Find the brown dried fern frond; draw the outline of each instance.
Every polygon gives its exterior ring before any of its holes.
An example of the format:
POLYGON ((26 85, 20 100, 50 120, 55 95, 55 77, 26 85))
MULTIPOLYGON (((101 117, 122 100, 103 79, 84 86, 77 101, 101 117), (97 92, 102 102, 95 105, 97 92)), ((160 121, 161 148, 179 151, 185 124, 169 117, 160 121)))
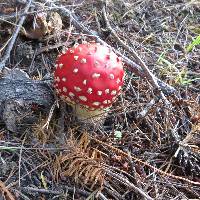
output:
POLYGON ((70 143, 70 152, 66 154, 61 154, 61 155, 57 157, 57 166, 59 163, 60 173, 59 171, 60 176, 69 177, 73 177, 76 182, 83 183, 83 184, 89 186, 91 189, 95 187, 93 186, 99 186, 97 187, 102 188, 104 182, 105 170, 103 167, 103 158, 100 151, 92 148, 90 145, 90 141, 87 133, 84 133, 78 142, 74 139, 71 139, 69 143, 70 143))

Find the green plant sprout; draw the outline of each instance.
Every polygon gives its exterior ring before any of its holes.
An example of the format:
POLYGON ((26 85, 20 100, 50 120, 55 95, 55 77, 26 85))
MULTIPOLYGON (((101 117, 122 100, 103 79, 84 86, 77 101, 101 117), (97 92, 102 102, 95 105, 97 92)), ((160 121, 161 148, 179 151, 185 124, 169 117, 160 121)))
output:
POLYGON ((188 70, 184 69, 181 71, 180 72, 175 79, 175 83, 179 84, 180 85, 187 86, 185 85, 190 85, 193 81, 200 80, 200 78, 196 78, 190 79, 187 77, 187 71, 188 70))
POLYGON ((186 49, 188 51, 186 52, 191 52, 195 46, 200 45, 200 35, 198 36, 193 40, 191 44, 188 45, 186 49))
POLYGON ((115 131, 114 133, 115 139, 119 140, 120 139, 122 138, 122 134, 121 131, 115 131))
POLYGON ((193 81, 200 80, 200 78, 188 78, 188 74, 187 69, 183 69, 180 71, 176 66, 176 64, 173 64, 165 58, 165 52, 161 53, 157 61, 158 63, 163 64, 166 66, 162 68, 161 67, 160 71, 162 75, 166 75, 168 77, 174 78, 172 79, 175 80, 175 84, 178 84, 184 86, 192 84, 193 81))
POLYGON ((172 75, 176 72, 178 72, 178 70, 176 66, 176 64, 173 64, 165 58, 165 53, 167 52, 162 52, 164 53, 161 53, 157 61, 158 64, 160 64, 164 65, 164 67, 160 66, 160 70, 159 68, 161 75, 172 76, 174 76, 172 75))

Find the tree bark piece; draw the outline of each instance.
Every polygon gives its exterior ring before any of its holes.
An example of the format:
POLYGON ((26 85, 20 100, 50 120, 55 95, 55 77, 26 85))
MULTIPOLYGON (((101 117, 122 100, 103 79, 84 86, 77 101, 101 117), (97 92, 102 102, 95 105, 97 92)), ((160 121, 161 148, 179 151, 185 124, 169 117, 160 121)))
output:
POLYGON ((25 116, 31 115, 30 109, 32 105, 37 105, 41 107, 47 112, 52 105, 54 101, 54 97, 53 92, 50 86, 51 82, 39 80, 34 80, 30 79, 26 73, 19 69, 10 70, 6 69, 3 73, 0 79, 0 119, 5 123, 8 130, 13 131, 17 131, 17 124, 19 120, 20 116, 25 116))

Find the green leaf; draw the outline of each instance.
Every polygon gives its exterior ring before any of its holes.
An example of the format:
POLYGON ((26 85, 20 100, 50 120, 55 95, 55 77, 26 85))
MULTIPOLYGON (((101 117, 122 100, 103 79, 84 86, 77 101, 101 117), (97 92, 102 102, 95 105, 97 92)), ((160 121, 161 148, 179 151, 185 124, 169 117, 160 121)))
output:
POLYGON ((114 135, 116 139, 121 139, 122 138, 122 134, 121 131, 116 131, 115 130, 114 135))
POLYGON ((188 52, 192 51, 195 46, 200 45, 200 35, 198 36, 194 39, 190 45, 188 45, 187 49, 186 47, 187 52, 188 52))
POLYGON ((175 82, 181 85, 186 86, 184 85, 189 85, 194 81, 200 80, 200 78, 196 78, 190 79, 187 77, 187 72, 184 68, 177 76, 175 79, 175 82))

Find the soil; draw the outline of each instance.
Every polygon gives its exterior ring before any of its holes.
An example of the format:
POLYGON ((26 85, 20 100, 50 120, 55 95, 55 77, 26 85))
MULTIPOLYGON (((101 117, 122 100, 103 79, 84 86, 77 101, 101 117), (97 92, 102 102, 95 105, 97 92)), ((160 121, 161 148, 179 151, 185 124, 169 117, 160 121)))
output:
MULTIPOLYGON (((200 2, 193 0, 139 0, 79 1, 54 1, 36 0, 31 2, 28 13, 23 12, 29 1, 23 0, 11 1, 1 0, 0 5, 0 61, 2 61, 20 19, 25 15, 25 21, 17 37, 4 67, 12 70, 21 69, 33 84, 45 84, 45 94, 49 96, 49 104, 45 101, 41 103, 32 98, 28 99, 17 96, 0 97, 0 199, 10 200, 21 199, 29 200, 80 199, 114 199, 118 200, 147 199, 163 200, 168 199, 200 199, 200 42, 193 43, 200 34, 200 2), (107 114, 103 116, 101 122, 90 124, 78 120, 73 114, 72 108, 57 97, 52 84, 55 61, 57 57, 65 47, 71 47, 76 43, 95 40, 99 38, 126 57, 142 67, 135 55, 125 47, 124 43, 134 50, 155 77, 173 87, 175 92, 170 92, 165 88, 155 88, 148 74, 141 76, 135 73, 129 62, 124 61, 124 68, 126 72, 124 87, 121 94, 107 114), (5 120, 5 106, 9 100, 9 105, 13 104, 12 109, 6 111, 6 116, 11 115, 9 122, 5 120), (91 34, 85 32, 86 27, 91 34), (23 99, 23 110, 21 101, 23 99)), ((8 75, 1 71, 0 86, 5 84, 4 80, 8 75)), ((10 84, 14 84, 15 79, 9 76, 10 84)))

